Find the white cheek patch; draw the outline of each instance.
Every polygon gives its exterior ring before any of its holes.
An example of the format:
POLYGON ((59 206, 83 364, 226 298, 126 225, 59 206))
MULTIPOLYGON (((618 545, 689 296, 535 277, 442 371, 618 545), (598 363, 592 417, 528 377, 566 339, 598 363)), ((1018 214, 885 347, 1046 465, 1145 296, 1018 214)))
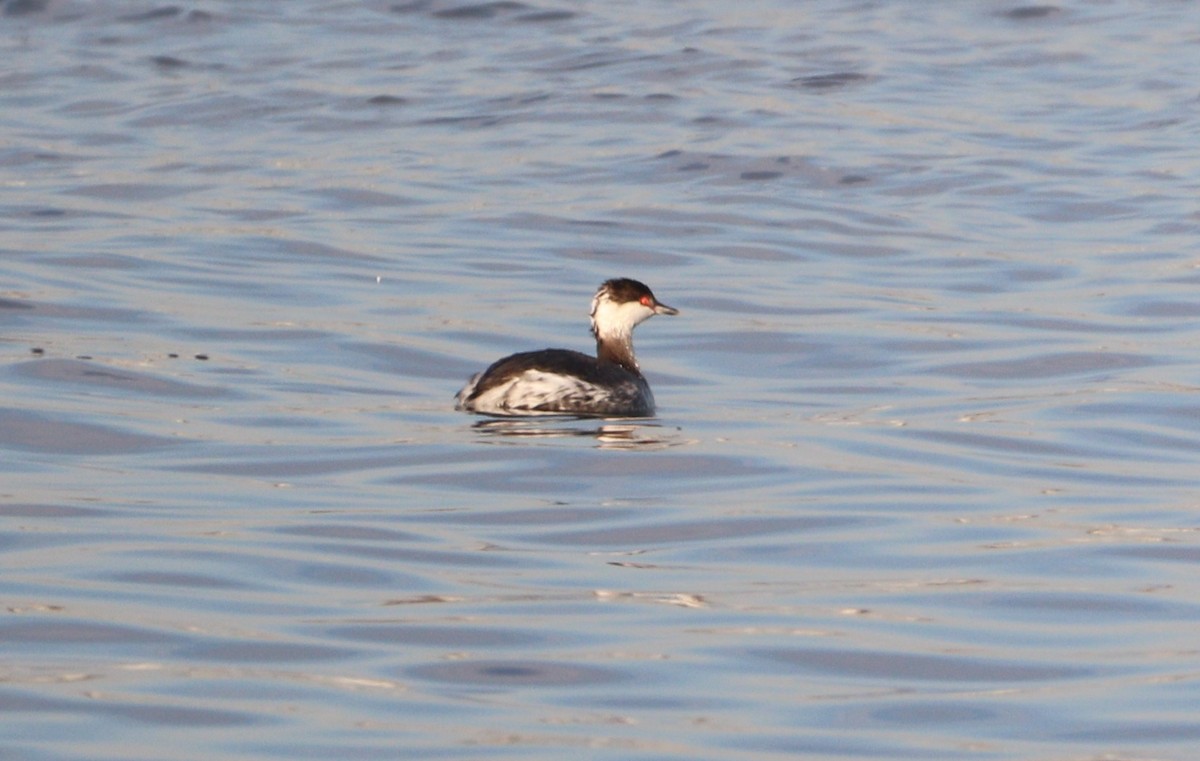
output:
POLYGON ((628 302, 620 304, 605 300, 599 300, 594 309, 592 317, 593 330, 603 337, 627 337, 632 334, 633 328, 654 314, 654 310, 637 302, 628 302))

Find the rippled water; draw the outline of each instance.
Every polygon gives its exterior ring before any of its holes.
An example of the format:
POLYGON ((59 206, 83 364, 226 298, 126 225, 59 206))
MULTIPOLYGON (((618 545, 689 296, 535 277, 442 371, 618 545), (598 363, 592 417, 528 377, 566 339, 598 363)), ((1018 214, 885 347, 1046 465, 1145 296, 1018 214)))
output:
POLYGON ((0 142, 0 653, 1 757, 27 759, 723 758, 1192 759, 1200 742, 1200 519, 1200 301, 1200 119, 1195 12, 1187 3, 593 3, 327 2, 179 4, 13 0, 1 3, 0 142), (611 276, 639 277, 683 314, 640 327, 637 348, 661 409, 652 421, 490 420, 453 412, 451 397, 468 375, 507 352, 552 345, 588 349, 586 306, 597 283, 611 276))

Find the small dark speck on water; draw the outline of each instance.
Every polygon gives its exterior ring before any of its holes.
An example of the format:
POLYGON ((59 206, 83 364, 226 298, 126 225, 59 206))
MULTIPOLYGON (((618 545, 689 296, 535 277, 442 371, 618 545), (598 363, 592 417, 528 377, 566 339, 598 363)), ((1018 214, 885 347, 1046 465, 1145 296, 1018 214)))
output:
POLYGON ((577 14, 573 11, 561 10, 551 10, 547 11, 540 11, 523 14, 517 17, 518 21, 530 23, 544 23, 569 20, 575 18, 577 14))
POLYGON ((152 63, 158 67, 166 69, 184 68, 188 66, 188 63, 182 59, 173 56, 165 55, 157 55, 150 58, 152 63))
POLYGON ((49 0, 13 0, 4 6, 4 16, 16 16, 34 13, 44 10, 49 0))
POLYGON ((776 171, 748 171, 740 174, 741 179, 754 181, 771 180, 781 177, 784 173, 776 171))
POLYGON ((1043 18, 1060 13, 1060 8, 1050 5, 1032 5, 1030 6, 1021 6, 1002 13, 1001 15, 1012 20, 1025 20, 1043 18))
POLYGON ((195 359, 203 361, 209 360, 209 356, 206 354, 196 354, 195 359))
POLYGON ((154 21, 178 16, 182 11, 178 6, 165 6, 143 12, 130 14, 120 17, 121 21, 134 23, 141 22, 154 21))
POLYGON ((493 676, 504 677, 522 677, 533 676, 537 674, 536 670, 528 667, 510 666, 496 666, 483 669, 483 673, 493 676))
POLYGON ((402 105, 408 102, 406 99, 398 96, 384 94, 371 97, 368 101, 369 104, 376 105, 402 105))
POLYGON ((34 347, 31 349, 31 353, 39 356, 44 355, 45 351, 42 347, 34 347))
POLYGON ((815 90, 827 90, 846 86, 853 83, 860 82, 867 79, 866 75, 855 72, 840 72, 827 74, 799 77, 792 80, 792 84, 815 90))
POLYGON ((407 13, 416 12, 428 9, 431 4, 428 0, 418 0, 415 2, 400 4, 394 4, 390 7, 390 11, 396 13, 407 13))
POLYGON ((76 359, 81 360, 92 360, 93 358, 92 356, 88 355, 77 355, 76 359))
POLYGON ((176 353, 168 353, 168 358, 176 359, 180 356, 176 353))
POLYGON ((508 0, 499 0, 497 1, 463 6, 434 11, 431 16, 441 19, 461 20, 468 19, 491 19, 502 13, 519 10, 525 7, 521 3, 508 0))

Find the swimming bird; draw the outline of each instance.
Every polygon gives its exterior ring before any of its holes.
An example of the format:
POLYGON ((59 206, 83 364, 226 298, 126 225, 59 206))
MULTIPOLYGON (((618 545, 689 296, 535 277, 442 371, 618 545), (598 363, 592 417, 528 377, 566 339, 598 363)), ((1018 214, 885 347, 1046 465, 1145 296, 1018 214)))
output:
POLYGON ((655 315, 676 315, 679 311, 659 302, 649 288, 638 280, 619 278, 606 281, 599 287, 591 303, 591 330, 598 344, 596 357, 565 349, 546 349, 515 354, 502 358, 471 378, 455 397, 457 409, 493 415, 553 414, 625 417, 644 417, 654 415, 654 398, 634 355, 632 333, 636 326, 655 315))

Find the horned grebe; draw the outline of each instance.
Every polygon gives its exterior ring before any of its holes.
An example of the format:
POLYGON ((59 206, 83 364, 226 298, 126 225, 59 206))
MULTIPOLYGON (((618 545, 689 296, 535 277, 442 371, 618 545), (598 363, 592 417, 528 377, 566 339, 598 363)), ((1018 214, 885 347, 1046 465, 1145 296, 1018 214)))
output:
POLYGON ((474 375, 455 397, 457 409, 494 415, 512 415, 545 413, 637 417, 654 415, 654 399, 648 384, 640 372, 632 347, 632 332, 637 325, 656 314, 675 315, 678 311, 659 302, 647 286, 635 279, 610 279, 600 286, 591 303, 591 329, 597 341, 597 357, 592 357, 573 350, 552 349, 514 354, 497 361, 481 373, 474 375))

